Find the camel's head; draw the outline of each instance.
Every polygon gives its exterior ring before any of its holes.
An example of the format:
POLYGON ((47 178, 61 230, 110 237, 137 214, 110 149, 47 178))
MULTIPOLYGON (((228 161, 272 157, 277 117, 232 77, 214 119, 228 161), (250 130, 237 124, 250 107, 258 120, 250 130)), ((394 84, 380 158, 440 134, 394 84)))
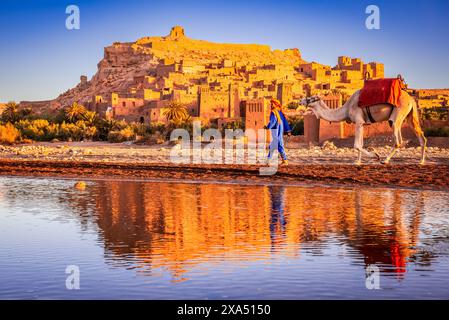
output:
POLYGON ((310 97, 307 97, 303 98, 300 102, 300 104, 306 106, 306 114, 312 114, 310 113, 316 114, 315 109, 320 103, 321 99, 319 96, 314 96, 310 97))

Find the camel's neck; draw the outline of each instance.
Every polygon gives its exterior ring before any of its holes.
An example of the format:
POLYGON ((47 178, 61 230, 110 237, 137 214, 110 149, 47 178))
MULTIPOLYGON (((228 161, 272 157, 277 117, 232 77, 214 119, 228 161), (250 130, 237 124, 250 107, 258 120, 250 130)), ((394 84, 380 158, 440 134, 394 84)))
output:
POLYGON ((348 108, 347 103, 342 106, 342 107, 335 109, 331 109, 325 105, 325 103, 321 101, 322 102, 316 106, 315 110, 319 118, 323 119, 327 121, 336 122, 344 121, 344 120, 348 119, 348 108))

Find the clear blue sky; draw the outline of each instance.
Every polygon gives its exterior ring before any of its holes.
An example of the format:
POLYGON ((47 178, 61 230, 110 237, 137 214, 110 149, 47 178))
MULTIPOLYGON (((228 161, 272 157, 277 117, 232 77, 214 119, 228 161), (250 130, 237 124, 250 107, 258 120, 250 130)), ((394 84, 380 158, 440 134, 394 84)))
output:
POLYGON ((385 63, 386 76, 392 76, 401 73, 412 87, 449 87, 449 0, 368 1, 360 0, 308 1, 304 0, 288 1, 232 1, 174 1, 105 1, 23 1, 1 0, 0 5, 0 101, 41 100, 54 98, 60 93, 76 85, 82 73, 90 78, 96 71, 96 65, 103 56, 103 48, 115 41, 132 41, 146 35, 166 35, 173 25, 183 25, 189 37, 219 42, 255 43, 266 44, 278 49, 298 47, 305 58, 334 66, 339 55, 359 56, 365 61, 379 61, 385 63), (81 29, 69 31, 65 28, 65 7, 71 4, 79 5, 81 13, 81 29), (365 8, 370 4, 378 5, 381 11, 381 30, 367 30, 365 26, 365 8))

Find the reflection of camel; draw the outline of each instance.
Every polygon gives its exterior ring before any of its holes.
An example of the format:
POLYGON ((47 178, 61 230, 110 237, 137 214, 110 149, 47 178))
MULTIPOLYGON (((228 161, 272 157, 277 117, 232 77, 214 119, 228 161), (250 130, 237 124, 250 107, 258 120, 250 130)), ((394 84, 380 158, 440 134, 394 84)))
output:
POLYGON ((422 191, 419 194, 420 199, 413 205, 415 209, 411 215, 408 228, 404 222, 405 216, 402 206, 405 206, 401 190, 387 190, 383 201, 391 203, 385 205, 383 209, 379 208, 379 203, 374 200, 368 195, 369 191, 357 190, 355 196, 355 208, 357 219, 357 236, 355 240, 349 240, 352 246, 357 249, 363 254, 366 266, 374 264, 380 266, 383 271, 388 272, 391 268, 398 276, 401 279, 406 271, 406 264, 409 259, 415 252, 413 248, 417 244, 419 233, 420 219, 423 209, 422 191))
MULTIPOLYGON (((185 273, 201 263, 218 264, 230 257, 236 265, 246 261, 268 260, 281 255, 296 259, 304 242, 316 254, 322 254, 321 249, 329 236, 337 236, 363 255, 366 264, 378 264, 384 272, 403 272, 406 263, 414 253, 409 247, 416 245, 419 232, 422 199, 416 201, 409 191, 397 190, 353 190, 317 187, 309 188, 274 186, 249 186, 163 183, 149 183, 102 181, 97 184, 92 195, 97 211, 87 217, 97 224, 107 252, 115 259, 129 263, 140 271, 162 269, 170 271, 175 281, 185 278, 185 273)), ((60 200, 75 206, 85 206, 84 202, 65 197, 60 200)), ((418 197, 424 197, 426 193, 416 192, 418 197)))
POLYGON ((354 143, 354 147, 358 152, 358 158, 355 164, 361 164, 362 153, 371 157, 380 157, 374 152, 367 151, 363 146, 363 129, 365 124, 373 122, 381 122, 388 121, 393 129, 393 134, 395 141, 395 145, 392 151, 387 157, 384 163, 388 163, 403 143, 401 131, 403 122, 408 119, 410 128, 413 130, 417 137, 421 146, 421 165, 425 162, 426 139, 420 127, 417 103, 406 91, 402 91, 398 107, 394 107, 388 104, 379 104, 369 107, 370 113, 365 114, 364 109, 358 106, 360 91, 356 91, 341 108, 331 109, 317 96, 309 98, 304 98, 301 103, 308 106, 317 117, 329 121, 337 122, 346 121, 351 121, 356 127, 354 143))

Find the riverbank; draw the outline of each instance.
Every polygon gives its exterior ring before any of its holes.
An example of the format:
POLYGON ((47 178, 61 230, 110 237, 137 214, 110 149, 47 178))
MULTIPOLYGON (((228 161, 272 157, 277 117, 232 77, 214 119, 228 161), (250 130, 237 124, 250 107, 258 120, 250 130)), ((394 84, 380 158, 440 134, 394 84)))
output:
MULTIPOLYGON (((431 189, 449 189, 449 148, 429 147, 427 164, 423 166, 418 165, 420 149, 415 147, 402 149, 397 157, 388 165, 382 165, 374 159, 366 159, 365 164, 358 166, 352 165, 357 153, 351 148, 337 148, 332 143, 319 147, 290 147, 288 151, 290 162, 289 167, 280 167, 274 176, 259 176, 259 169, 264 165, 216 164, 173 164, 170 160, 171 147, 167 145, 146 146, 130 144, 115 144, 91 142, 79 143, 41 143, 29 145, 0 146, 0 174, 13 176, 64 177, 80 179, 110 178, 129 179, 187 180, 237 182, 242 183, 268 183, 279 182, 292 184, 313 182, 344 185, 389 186, 431 189)), ((390 147, 377 147, 376 151, 383 157, 390 151, 390 147)))
MULTIPOLYGON (((22 160, 79 161, 90 161, 112 163, 118 162, 133 163, 171 163, 170 156, 172 146, 167 142, 157 145, 142 145, 130 143, 84 142, 40 142, 31 144, 22 144, 10 146, 0 145, 0 159, 22 160)), ((286 143, 290 164, 352 164, 358 153, 352 148, 352 139, 346 139, 341 141, 325 143, 321 146, 307 146, 301 143, 291 142, 286 143)), ((444 144, 437 138, 429 138, 427 157, 429 164, 449 164, 449 139, 444 137, 444 144)), ((392 160, 391 164, 415 164, 419 162, 420 156, 420 149, 415 143, 411 146, 400 150, 392 160)), ((383 159, 391 150, 391 142, 384 140, 375 139, 367 143, 366 147, 373 147, 383 159)), ((364 157, 364 164, 379 164, 377 160, 364 157)))

